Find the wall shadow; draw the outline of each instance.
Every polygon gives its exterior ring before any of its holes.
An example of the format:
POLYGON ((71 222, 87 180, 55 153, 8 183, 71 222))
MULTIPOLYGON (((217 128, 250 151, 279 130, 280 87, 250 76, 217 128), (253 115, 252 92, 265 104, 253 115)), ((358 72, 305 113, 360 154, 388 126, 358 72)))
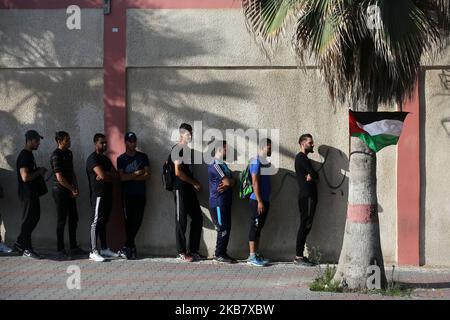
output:
MULTIPOLYGON (((177 129, 180 123, 201 120, 205 130, 209 128, 246 130, 254 127, 283 128, 289 122, 294 124, 298 120, 285 114, 284 123, 273 122, 270 116, 258 117, 263 109, 254 101, 265 93, 232 74, 233 69, 208 67, 192 67, 153 66, 149 67, 131 67, 127 69, 127 129, 137 132, 140 149, 149 155, 152 177, 148 185, 147 204, 143 224, 137 237, 137 244, 142 253, 154 255, 175 255, 174 196, 163 188, 161 181, 161 168, 170 151, 172 131, 177 129)), ((27 129, 34 128, 41 132, 45 137, 36 155, 37 164, 48 166, 50 153, 55 147, 52 137, 55 131, 63 129, 71 133, 76 170, 81 190, 78 206, 80 218, 78 238, 81 245, 88 248, 89 240, 90 209, 84 161, 93 150, 91 139, 94 133, 103 130, 103 70, 98 68, 76 69, 65 67, 43 67, 30 70, 4 69, 0 70, 0 85, 6 100, 1 112, 1 129, 12 134, 0 138, 3 159, 1 178, 16 188, 17 184, 14 169, 15 158, 23 145, 22 135, 27 129), (17 91, 25 93, 17 98, 17 91)), ((348 160, 343 152, 331 146, 322 146, 317 150, 325 161, 313 163, 320 175, 319 190, 320 199, 312 232, 308 239, 308 248, 315 248, 322 253, 322 262, 336 262, 339 256, 343 236, 348 188, 348 179, 341 171, 348 171, 348 160)), ((297 141, 286 135, 281 135, 279 152, 281 165, 278 174, 272 177, 273 195, 271 210, 261 238, 261 251, 270 258, 290 261, 295 253, 295 239, 298 227, 297 186, 292 169, 297 141)), ((66 53, 60 46, 54 45, 56 61, 48 59, 36 42, 45 39, 51 44, 55 42, 45 31, 27 30, 20 35, 11 28, 2 38, 12 55, 16 50, 15 46, 27 49, 20 61, 27 66, 37 59, 49 66, 58 66, 66 53)), ((239 199, 237 187, 233 192, 232 229, 229 250, 231 255, 245 259, 248 252, 249 207, 248 200, 239 199)), ((48 194, 42 198, 42 217, 32 239, 38 247, 55 247, 56 214, 52 197, 48 194)), ((202 237, 201 251, 210 255, 214 249, 216 235, 208 208, 208 188, 206 163, 195 167, 195 173, 205 189, 198 196, 204 212, 204 231, 202 237)), ((173 43, 183 47, 186 55, 199 56, 208 54, 199 42, 193 43, 172 32, 159 33, 150 29, 143 18, 136 32, 151 33, 155 42, 169 46, 173 43)), ((6 221, 8 242, 14 241, 20 226, 20 208, 15 189, 11 188, 7 195, 14 200, 2 206, 2 217, 6 221)), ((252 79, 264 76, 254 70, 242 71, 252 79)), ((284 113, 276 101, 269 101, 274 113, 284 113)), ((230 166, 236 178, 243 166, 230 166)), ((271 85, 280 82, 280 78, 266 79, 271 85)), ((216 48, 220 51, 220 40, 216 48)))
MULTIPOLYGON (((79 242, 84 248, 88 248, 90 211, 86 174, 84 170, 86 158, 92 150, 92 137, 95 132, 103 130, 103 72, 99 66, 80 68, 75 62, 86 63, 85 50, 88 45, 83 39, 76 45, 79 50, 68 57, 65 42, 68 38, 55 36, 57 29, 48 21, 41 21, 43 25, 53 27, 49 29, 36 29, 33 24, 36 20, 31 18, 32 23, 22 22, 20 27, 11 23, 18 12, 8 11, 13 18, 0 21, 3 61, 10 61, 14 67, 8 69, 8 65, 0 70, 0 94, 2 101, 0 108, 0 171, 1 184, 8 186, 6 199, 0 200, 2 215, 6 228, 6 240, 9 244, 14 242, 20 230, 21 218, 21 208, 17 193, 17 181, 15 162, 18 154, 24 145, 24 132, 29 129, 35 129, 44 136, 39 149, 34 153, 37 165, 49 168, 50 154, 56 147, 53 137, 55 132, 59 130, 68 131, 72 138, 72 148, 75 168, 81 191, 80 197, 77 202, 80 218, 78 232, 79 242)), ((41 219, 33 234, 33 243, 38 248, 51 248, 56 251, 56 211, 54 202, 50 192, 41 198, 41 219)), ((65 11, 61 9, 62 15, 56 16, 66 18, 65 11)), ((51 180, 46 184, 51 191, 51 180)), ((68 39, 73 39, 73 34, 69 34, 68 39)))
POLYGON ((322 162, 312 161, 313 166, 319 174, 318 189, 319 199, 313 228, 307 242, 308 250, 319 257, 314 257, 325 263, 337 263, 340 253, 344 235, 348 197, 348 187, 349 179, 348 175, 349 167, 349 160, 347 154, 343 151, 330 145, 320 145, 317 151, 322 158, 322 162))

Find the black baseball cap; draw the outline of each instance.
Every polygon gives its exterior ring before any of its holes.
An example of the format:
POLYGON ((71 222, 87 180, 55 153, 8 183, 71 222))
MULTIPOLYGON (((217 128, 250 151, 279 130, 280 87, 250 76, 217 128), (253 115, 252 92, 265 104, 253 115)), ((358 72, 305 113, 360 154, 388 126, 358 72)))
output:
POLYGON ((25 136, 26 140, 39 139, 43 139, 43 135, 42 137, 37 131, 33 130, 28 130, 25 134, 25 136))
POLYGON ((125 135, 125 141, 136 141, 137 139, 137 137, 135 133, 133 132, 127 132, 125 135))

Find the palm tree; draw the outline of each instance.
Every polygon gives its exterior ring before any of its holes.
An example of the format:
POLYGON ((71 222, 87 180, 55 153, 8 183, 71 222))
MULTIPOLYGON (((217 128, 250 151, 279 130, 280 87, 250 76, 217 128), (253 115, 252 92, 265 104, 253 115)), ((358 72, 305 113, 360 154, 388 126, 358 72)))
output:
MULTIPOLYGON (((450 7, 449 0, 242 0, 247 27, 266 52, 271 52, 289 25, 294 27, 292 44, 298 57, 303 61, 307 58, 313 58, 328 89, 331 100, 347 104, 352 110, 363 111, 377 111, 379 103, 400 103, 404 97, 411 94, 420 70, 421 59, 426 55, 432 57, 444 48, 448 36, 450 21, 450 7)), ((366 287, 367 269, 370 265, 379 265, 381 272, 381 287, 387 286, 379 231, 376 186, 376 155, 361 140, 352 137, 351 142, 349 194, 344 240, 337 270, 334 280, 351 289, 361 289, 366 287), (356 221, 348 218, 356 214, 364 219, 356 221)))

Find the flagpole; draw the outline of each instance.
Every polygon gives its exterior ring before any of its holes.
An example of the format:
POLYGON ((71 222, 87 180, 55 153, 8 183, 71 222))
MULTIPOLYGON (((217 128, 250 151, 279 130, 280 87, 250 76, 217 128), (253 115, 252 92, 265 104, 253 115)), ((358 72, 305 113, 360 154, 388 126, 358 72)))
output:
MULTIPOLYGON (((348 134, 348 144, 349 142, 348 150, 349 158, 348 158, 350 162, 351 150, 351 140, 350 129, 349 127, 348 134)), ((347 110, 351 110, 350 108, 347 110)), ((349 115, 349 112, 348 113, 349 115)))

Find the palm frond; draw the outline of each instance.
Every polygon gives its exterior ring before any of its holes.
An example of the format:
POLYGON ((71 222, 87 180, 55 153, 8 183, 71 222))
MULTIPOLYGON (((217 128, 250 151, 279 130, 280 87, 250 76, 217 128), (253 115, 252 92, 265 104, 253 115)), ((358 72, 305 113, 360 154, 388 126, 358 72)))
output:
POLYGON ((242 4, 247 27, 256 38, 257 42, 261 45, 271 47, 277 44, 279 40, 279 36, 284 33, 287 24, 290 16, 298 10, 301 0, 242 0, 242 4))
POLYGON ((430 0, 430 1, 434 7, 434 9, 436 12, 437 17, 439 25, 439 26, 447 32, 449 32, 450 30, 450 1, 448 0, 430 0))
POLYGON ((375 49, 382 59, 388 68, 386 76, 396 83, 398 88, 395 92, 389 91, 379 93, 383 96, 382 100, 385 101, 390 95, 395 96, 396 99, 400 99, 403 93, 411 92, 420 68, 420 64, 421 60, 424 55, 432 55, 437 49, 441 47, 441 36, 438 25, 431 17, 425 6, 421 7, 425 2, 420 2, 412 0, 398 0, 394 1, 384 0, 374 0, 367 3, 376 4, 380 9, 380 23, 379 27, 368 30, 375 44, 375 49))
POLYGON ((294 17, 297 21, 292 41, 296 53, 302 63, 308 58, 315 58, 316 64, 333 100, 352 103, 356 101, 372 105, 400 101, 404 98, 405 94, 412 92, 419 72, 422 56, 435 54, 443 49, 448 35, 450 20, 450 0, 242 0, 249 30, 260 40, 260 44, 274 44, 283 30, 289 17, 294 17), (379 13, 376 27, 369 25, 368 9, 375 5, 379 13))

